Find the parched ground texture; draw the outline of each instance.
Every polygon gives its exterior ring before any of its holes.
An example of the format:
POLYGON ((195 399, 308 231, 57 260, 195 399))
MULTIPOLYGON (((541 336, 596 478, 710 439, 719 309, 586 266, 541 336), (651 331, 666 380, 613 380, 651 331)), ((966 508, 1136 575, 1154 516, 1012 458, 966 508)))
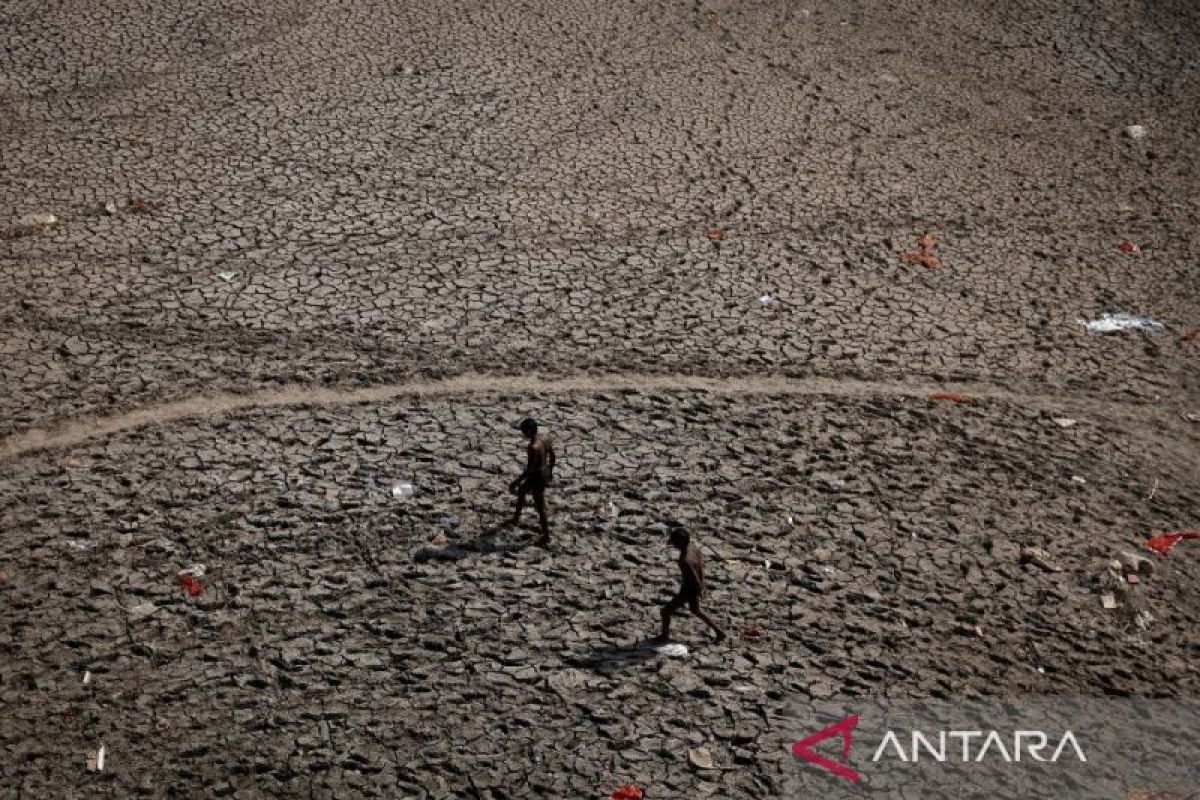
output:
POLYGON ((1064 695, 1200 696, 1200 557, 1192 541, 1161 558, 1143 548, 1146 535, 1200 525, 1200 207, 1200 10, 1184 0, 1130 2, 569 2, 17 2, 0 7, 0 796, 597 798, 633 782, 653 798, 779 797, 793 764, 779 719, 796 703, 828 699, 1064 695), (532 547, 533 530, 498 530, 522 446, 511 425, 526 414, 544 420, 562 453, 551 550, 532 547), (718 646, 685 614, 675 624, 688 656, 668 659, 644 646, 675 578, 663 531, 677 521, 694 529, 707 557, 711 610, 732 635, 718 646), (1117 310, 1152 317, 1166 330, 1094 336, 1079 323, 1117 310), (1155 571, 1130 587, 1107 568, 1122 550, 1152 556, 1155 571), (933 268, 902 258, 926 232, 937 235, 933 268), (204 594, 188 596, 176 574, 205 564, 204 594), (89 773, 85 758, 103 741, 107 770, 89 773), (687 755, 707 748, 717 769, 696 769, 687 755), (969 395, 968 404, 929 399, 941 388, 969 395), (416 485, 408 502, 391 495, 397 480, 416 485))

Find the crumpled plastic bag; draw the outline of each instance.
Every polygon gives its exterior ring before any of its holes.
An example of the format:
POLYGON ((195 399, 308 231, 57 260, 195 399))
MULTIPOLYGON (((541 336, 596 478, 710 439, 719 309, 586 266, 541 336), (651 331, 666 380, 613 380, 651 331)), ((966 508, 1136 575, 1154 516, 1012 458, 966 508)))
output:
POLYGON ((1147 547, 1162 555, 1167 555, 1170 551, 1180 540, 1185 539, 1200 540, 1200 530, 1182 530, 1169 533, 1156 535, 1147 542, 1147 547))
POLYGON ((918 250, 910 252, 903 253, 901 257, 904 262, 913 262, 920 263, 928 269, 935 270, 940 264, 940 260, 932 255, 932 249, 937 243, 937 238, 934 234, 926 233, 918 242, 918 250))
POLYGON ((1161 332, 1166 329, 1163 324, 1146 317, 1141 317, 1122 312, 1117 313, 1107 313, 1095 320, 1079 320, 1080 324, 1084 325, 1090 333, 1108 333, 1121 332, 1133 329, 1154 332, 1161 332))
POLYGON ((182 573, 178 576, 180 584, 190 596, 197 596, 203 593, 204 587, 201 581, 193 575, 188 573, 182 573))

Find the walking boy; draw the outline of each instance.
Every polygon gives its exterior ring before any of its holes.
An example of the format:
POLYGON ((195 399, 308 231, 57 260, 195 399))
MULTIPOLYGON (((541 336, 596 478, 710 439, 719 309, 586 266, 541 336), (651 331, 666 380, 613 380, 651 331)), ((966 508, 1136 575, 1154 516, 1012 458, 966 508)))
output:
POLYGON ((678 562, 681 573, 681 585, 679 591, 661 610, 662 628, 658 641, 668 642, 671 617, 686 604, 692 614, 706 623, 713 631, 719 643, 725 638, 725 634, 710 616, 700 609, 700 599, 704 593, 704 583, 702 557, 698 547, 690 541, 690 536, 685 529, 673 529, 670 534, 670 544, 679 549, 680 554, 678 562))

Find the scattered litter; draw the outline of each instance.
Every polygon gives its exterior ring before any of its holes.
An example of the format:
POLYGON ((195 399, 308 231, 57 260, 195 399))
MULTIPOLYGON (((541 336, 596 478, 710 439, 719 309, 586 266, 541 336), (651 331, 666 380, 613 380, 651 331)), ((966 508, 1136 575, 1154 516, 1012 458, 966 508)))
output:
POLYGON ((686 657, 689 652, 687 646, 680 643, 669 643, 656 647, 656 652, 660 655, 668 657, 686 657))
POLYGON ((688 758, 691 764, 698 769, 705 770, 712 770, 716 768, 711 754, 709 750, 705 748, 696 748, 688 750, 688 758))
POLYGON ((59 220, 54 214, 44 213, 33 213, 21 217, 18 221, 19 225, 26 228, 49 228, 58 224, 59 220))
POLYGON ((89 671, 85 671, 82 680, 82 684, 86 685, 90 684, 92 673, 89 671))
POLYGON ((1141 317, 1122 312, 1114 314, 1107 313, 1093 321, 1079 320, 1080 324, 1084 325, 1090 333, 1111 333, 1135 329, 1153 332, 1161 332, 1166 328, 1163 324, 1146 317, 1141 317))
POLYGON ((1125 254, 1130 255, 1140 252, 1140 248, 1134 243, 1128 240, 1124 240, 1115 245, 1116 249, 1125 254))
POLYGON ((1135 619, 1136 623, 1140 629, 1145 630, 1149 628, 1150 624, 1154 621, 1154 617, 1149 612, 1141 609, 1137 614, 1135 619))
POLYGON ((130 198, 128 205, 129 209, 134 213, 143 214, 151 212, 156 207, 155 204, 143 198, 130 198))
POLYGON ((1087 483, 1086 479, 1081 476, 1077 475, 1071 475, 1071 481, 1078 484, 1083 485, 1087 483))
POLYGON ((1136 573, 1137 574, 1149 575, 1153 574, 1155 564, 1151 559, 1132 552, 1122 551, 1118 555, 1121 571, 1126 574, 1136 573))
POLYGON ((1115 609, 1117 606, 1117 602, 1115 596, 1111 593, 1106 593, 1101 595, 1101 599, 1102 607, 1107 610, 1115 609))
POLYGON ((1127 573, 1125 577, 1128 584, 1132 585, 1140 583, 1140 579, 1137 573, 1127 573))
POLYGON ((753 624, 742 629, 739 635, 744 639, 759 639, 764 638, 768 635, 765 630, 761 625, 753 624))
POLYGON ((1054 418, 1053 422, 1062 428, 1070 428, 1077 424, 1077 420, 1070 418, 1054 418))
POLYGON ((1021 549, 1020 556, 1020 563, 1025 564, 1032 564, 1046 571, 1053 572, 1061 572, 1063 568, 1052 560, 1048 553, 1039 548, 1027 547, 1021 549))
POLYGON ((193 564, 185 569, 180 571, 179 575, 190 575, 197 578, 203 578, 206 573, 206 568, 204 564, 193 564))
POLYGON ((89 771, 96 772, 100 772, 104 770, 104 766, 106 749, 102 743, 97 750, 90 751, 87 760, 87 767, 89 771))
POLYGON ((104 212, 110 216, 118 214, 118 208, 115 202, 110 200, 105 203, 103 207, 104 212))
POLYGON ((64 544, 70 549, 78 551, 85 551, 90 549, 95 545, 90 540, 84 539, 75 539, 69 538, 64 540, 64 544))
POLYGON ((918 251, 905 252, 901 255, 902 261, 909 263, 919 263, 931 270, 935 270, 940 264, 940 260, 931 253, 938 240, 934 234, 926 233, 918 240, 918 251))
POLYGON ((976 634, 979 638, 983 638, 984 634, 980 625, 975 625, 974 630, 976 634))
POLYGON ((725 237, 725 231, 719 227, 714 227, 707 230, 705 234, 708 239, 712 241, 722 241, 725 237))
POLYGON ((1159 479, 1155 478, 1153 485, 1147 496, 1147 500, 1153 500, 1157 492, 1159 485, 1159 479))
POLYGON ((1182 332, 1180 336, 1180 343, 1194 343, 1200 340, 1200 329, 1196 329, 1188 329, 1182 332))
POLYGON ((760 305, 764 307, 769 307, 773 305, 776 301, 771 295, 767 294, 763 294, 759 299, 760 305))
POLYGON ((1168 554, 1181 539, 1200 540, 1200 530, 1182 530, 1169 533, 1156 535, 1147 542, 1147 547, 1164 556, 1168 554))
POLYGON ((217 274, 217 278, 218 277, 227 282, 230 282, 237 274, 237 272, 226 270, 228 271, 223 271, 217 274))
POLYGON ((413 484, 406 482, 400 482, 393 485, 391 490, 393 497, 402 500, 407 500, 413 496, 415 491, 413 484))
POLYGON ((1181 414, 1181 418, 1188 422, 1195 424, 1200 423, 1200 413, 1195 413, 1185 412, 1181 414))
POLYGON ((1145 126, 1138 124, 1134 124, 1126 127, 1125 132, 1128 137, 1133 140, 1139 140, 1145 137, 1147 132, 1145 126))
POLYGON ((971 402, 969 397, 960 393, 944 391, 937 391, 929 394, 929 399, 934 400, 955 402, 956 403, 967 403, 971 402))
POLYGON ((643 790, 637 786, 632 784, 627 784, 616 789, 610 796, 610 800, 643 800, 644 796, 643 790))
POLYGON ((615 503, 609 502, 607 505, 607 510, 608 516, 612 519, 616 519, 619 514, 618 508, 615 503))
POLYGON ((203 593, 204 587, 201 581, 192 574, 182 573, 178 576, 180 584, 190 596, 198 596, 203 593))

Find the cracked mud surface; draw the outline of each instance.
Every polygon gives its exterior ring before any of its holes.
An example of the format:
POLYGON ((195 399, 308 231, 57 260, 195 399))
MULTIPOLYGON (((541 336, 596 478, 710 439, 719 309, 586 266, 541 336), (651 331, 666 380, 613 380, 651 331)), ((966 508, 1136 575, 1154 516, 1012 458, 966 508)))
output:
POLYGON ((666 371, 713 375, 772 374, 975 380, 1149 397, 1196 385, 1175 337, 1107 339, 1088 336, 1076 320, 1114 309, 1149 315, 1179 330, 1197 325, 1199 71, 1193 56, 1198 12, 1181 1, 1084 11, 1085 4, 1010 2, 979 14, 953 3, 715 6, 653 2, 599 12, 582 3, 412 8, 362 1, 327 8, 301 2, 207 4, 202 12, 174 2, 94 11, 52 3, 44 16, 4 13, 7 52, 0 63, 6 154, 0 172, 8 214, 56 213, 57 228, 8 240, 0 254, 0 420, 7 431, 195 392, 306 382, 358 384, 456 372, 666 371), (939 235, 937 272, 898 259, 925 230, 939 235), (1133 142, 1122 131, 1143 123, 1147 138, 1133 142), (1134 255, 1115 249, 1125 239, 1140 246, 1134 255))
POLYGON ((484 3, 129 3, 0 8, 0 491, 0 785, 15 796, 601 797, 631 781, 655 797, 772 797, 787 783, 787 740, 775 721, 793 702, 839 697, 1087 695, 1196 696, 1200 560, 1186 541, 1138 585, 1122 590, 1105 565, 1155 532, 1200 526, 1200 425, 1195 424, 1200 316, 1199 13, 1187 2, 999 2, 983 12, 955 2, 690 4, 484 3), (674 579, 662 532, 670 520, 689 524, 705 547, 713 612, 734 637, 717 646, 684 614, 674 630, 692 653, 676 660, 643 649, 674 579), (498 531, 520 447, 510 425, 526 413, 545 420, 565 459, 550 502, 559 539, 549 553, 530 546, 534 530, 498 531), (1078 323, 1110 310, 1148 315, 1167 331, 1093 336, 1078 323), (900 258, 932 231, 936 270, 900 258), (204 563, 203 595, 187 596, 176 575, 204 563), (87 773, 85 755, 104 741, 107 772, 87 773), (694 770, 687 751, 709 748, 719 770, 694 770), (929 401, 934 388, 965 391, 971 404, 929 401), (418 487, 407 504, 390 494, 399 479, 418 487), (29 214, 56 214, 56 225, 24 224, 29 214))
POLYGON ((769 723, 799 700, 832 696, 943 697, 1083 692, 1194 696, 1198 562, 1180 549, 1112 612, 1101 608, 1106 562, 1121 550, 1138 550, 1142 532, 1179 527, 1200 500, 1194 449, 1147 449, 1141 436, 1102 416, 1063 430, 1053 414, 991 402, 963 406, 915 398, 742 397, 630 392, 541 396, 536 404, 558 439, 562 461, 552 505, 558 540, 549 553, 530 546, 535 532, 496 529, 509 507, 502 488, 515 467, 506 415, 531 407, 529 396, 426 399, 329 409, 244 411, 210 424, 148 428, 21 460, 3 487, 4 562, 18 568, 6 589, 4 642, 11 675, 3 740, 17 784, 32 794, 91 782, 78 757, 97 738, 109 747, 118 793, 187 794, 207 789, 293 795, 319 789, 337 796, 599 796, 627 778, 662 798, 714 793, 759 798, 778 790, 788 764, 783 731, 769 723), (690 617, 676 620, 675 635, 693 649, 686 659, 659 658, 635 646, 655 632, 657 607, 672 591, 673 567, 662 532, 670 520, 693 525, 708 557, 710 608, 735 639, 713 645, 690 617), (205 594, 186 597, 175 574, 194 562, 206 565, 205 594), (724 771, 696 774, 685 761, 688 747, 707 746, 724 771), (398 479, 418 487, 410 502, 391 496, 398 479), (753 624, 763 626, 765 639, 735 638, 753 624), (1139 609, 1155 616, 1147 631, 1134 624, 1139 609), (1145 500, 1147 481, 1160 480, 1154 503, 1145 500), (1046 551, 1036 562, 1021 556, 1031 546, 1046 551))

